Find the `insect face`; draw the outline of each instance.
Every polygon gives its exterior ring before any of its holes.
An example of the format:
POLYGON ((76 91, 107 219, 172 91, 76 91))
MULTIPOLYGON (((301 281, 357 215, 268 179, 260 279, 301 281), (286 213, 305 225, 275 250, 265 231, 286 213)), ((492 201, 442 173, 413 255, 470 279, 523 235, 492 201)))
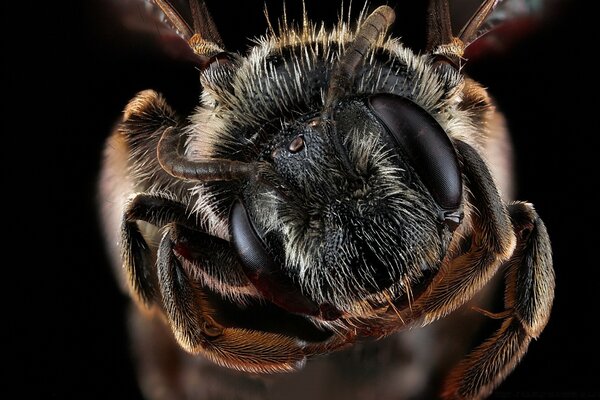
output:
POLYGON ((545 327, 552 301, 554 282, 548 235, 532 206, 526 203, 504 203, 482 154, 496 133, 493 129, 494 110, 485 90, 460 72, 464 48, 478 36, 479 28, 497 2, 486 0, 457 38, 451 34, 446 1, 432 0, 428 50, 419 56, 386 34, 394 19, 394 11, 386 5, 359 19, 356 31, 341 23, 329 32, 306 21, 298 31, 288 26, 259 40, 246 56, 224 52, 203 3, 191 2, 195 33, 168 3, 157 1, 176 28, 184 34, 201 71, 202 99, 193 114, 182 118, 155 91, 142 92, 127 106, 123 122, 109 141, 101 188, 108 222, 122 215, 121 224, 107 223, 107 232, 119 232, 122 265, 131 291, 142 307, 154 307, 164 314, 180 346, 192 354, 200 353, 223 366, 250 372, 287 371, 301 367, 308 356, 331 352, 364 337, 380 337, 419 324, 424 325, 442 317, 468 302, 505 264, 507 294, 502 329, 455 368, 446 385, 446 397, 471 398, 487 394, 518 361, 531 341, 545 327))
POLYGON ((367 57, 368 61, 355 75, 357 89, 347 93, 336 93, 332 108, 327 105, 328 82, 335 78, 335 67, 343 55, 342 44, 333 37, 307 30, 308 39, 300 43, 274 42, 265 44, 237 66, 216 66, 203 76, 203 86, 219 88, 204 97, 205 104, 216 105, 203 111, 199 121, 219 121, 210 133, 204 124, 191 134, 190 149, 209 149, 212 154, 260 165, 259 176, 240 186, 240 211, 231 214, 230 227, 234 243, 249 245, 247 234, 253 234, 259 247, 242 255, 247 274, 267 297, 290 311, 297 307, 297 296, 291 305, 281 300, 281 290, 289 291, 292 287, 312 305, 308 314, 317 315, 321 306, 357 316, 370 315, 388 299, 412 294, 412 289, 435 271, 443 258, 451 236, 446 216, 452 214, 459 220, 462 194, 461 177, 455 152, 443 128, 424 108, 449 110, 453 91, 463 83, 458 74, 437 74, 430 59, 418 57, 400 47, 378 49, 367 57), (432 94, 423 90, 424 86, 443 87, 432 94), (235 224, 252 225, 241 233, 235 224), (250 266, 258 260, 269 267, 250 266), (276 274, 278 283, 266 284, 276 274), (231 85, 223 86, 225 73, 231 85))

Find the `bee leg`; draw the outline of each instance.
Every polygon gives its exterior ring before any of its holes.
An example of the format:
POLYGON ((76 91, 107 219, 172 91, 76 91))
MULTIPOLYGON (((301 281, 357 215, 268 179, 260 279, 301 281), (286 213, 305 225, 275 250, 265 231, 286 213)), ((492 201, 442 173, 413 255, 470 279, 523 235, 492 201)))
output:
POLYGON ((467 399, 486 397, 516 365, 525 353, 532 338, 537 338, 548 321, 554 294, 554 272, 552 265, 550 243, 546 228, 531 204, 520 202, 509 204, 508 209, 517 239, 516 249, 506 264, 505 285, 506 283, 505 300, 506 316, 503 320, 500 328, 488 339, 468 355, 451 373, 445 384, 444 399, 467 399))
POLYGON ((472 232, 470 236, 471 247, 463 254, 451 259, 443 265, 427 291, 413 303, 410 315, 413 319, 420 318, 423 324, 427 324, 456 309, 467 301, 484 286, 503 264, 507 266, 505 303, 508 311, 497 315, 504 319, 499 330, 469 355, 451 373, 446 381, 443 397, 447 399, 475 399, 484 397, 490 393, 514 367, 526 350, 531 338, 537 337, 546 324, 553 296, 554 281, 548 236, 543 224, 530 204, 516 203, 505 206, 500 197, 487 167, 476 151, 465 143, 458 141, 455 144, 460 156, 467 185, 471 214, 472 232))
POLYGON ((470 213, 472 226, 471 245, 468 251, 444 263, 427 291, 413 303, 405 318, 410 321, 422 318, 422 326, 430 323, 448 314, 464 304, 485 286, 501 266, 512 254, 516 242, 510 219, 487 167, 477 152, 470 146, 458 140, 455 145, 459 152, 463 166, 463 172, 468 188, 469 203, 476 210, 470 213))
POLYGON ((168 194, 160 194, 139 194, 128 203, 125 210, 121 226, 121 249, 124 269, 134 296, 139 302, 148 307, 158 300, 158 283, 155 268, 155 257, 152 250, 146 241, 138 225, 138 221, 143 221, 159 227, 171 222, 192 223, 187 216, 186 208, 182 203, 172 200, 168 194))
POLYGON ((291 370, 301 367, 305 361, 305 344, 298 340, 277 334, 225 327, 219 324, 213 317, 214 311, 199 284, 191 278, 182 263, 181 258, 191 262, 195 266, 216 274, 218 270, 225 271, 233 268, 222 263, 236 259, 232 251, 227 254, 227 249, 222 240, 203 233, 182 203, 172 200, 168 194, 139 194, 130 201, 126 209, 122 227, 122 245, 126 269, 134 293, 148 305, 162 298, 162 307, 180 345, 190 353, 202 353, 218 364, 250 372, 271 372, 291 370), (150 249, 139 229, 137 221, 143 221, 164 229, 164 233, 159 245, 155 270, 150 249), (202 258, 211 247, 221 252, 210 258, 202 258))
POLYGON ((157 261, 159 284, 164 306, 164 310, 178 342, 189 353, 201 353, 220 365, 249 372, 272 372, 293 370, 301 367, 305 363, 304 345, 301 341, 281 335, 271 333, 226 327, 218 323, 213 316, 215 312, 201 287, 191 279, 176 253, 178 246, 186 229, 175 223, 167 225, 159 247, 157 261))

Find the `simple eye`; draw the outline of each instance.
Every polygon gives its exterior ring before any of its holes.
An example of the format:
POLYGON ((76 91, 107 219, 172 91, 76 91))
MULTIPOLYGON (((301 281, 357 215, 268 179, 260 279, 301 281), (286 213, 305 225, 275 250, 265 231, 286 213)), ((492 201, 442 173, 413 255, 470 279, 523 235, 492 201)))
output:
POLYGON ((462 199, 462 179, 458 159, 452 143, 443 129, 432 116, 416 104, 405 98, 390 94, 379 94, 369 97, 370 108, 383 124, 392 138, 395 145, 402 155, 407 158, 440 207, 449 214, 456 210, 460 207, 462 199))
POLYGON ((293 154, 297 153, 303 150, 305 146, 304 136, 302 135, 298 135, 291 141, 288 147, 288 150, 293 154))

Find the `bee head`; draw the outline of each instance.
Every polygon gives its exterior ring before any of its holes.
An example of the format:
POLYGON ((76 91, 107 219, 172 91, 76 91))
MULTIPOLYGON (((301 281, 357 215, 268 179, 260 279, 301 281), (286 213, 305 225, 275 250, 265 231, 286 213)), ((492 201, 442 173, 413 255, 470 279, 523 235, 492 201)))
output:
POLYGON ((225 70, 210 70, 202 77, 208 103, 214 107, 201 122, 216 120, 212 145, 213 156, 233 158, 262 165, 256 180, 243 182, 229 214, 230 237, 249 279, 266 298, 290 311, 333 319, 342 314, 371 315, 373 310, 389 300, 412 296, 419 285, 424 286, 440 266, 455 229, 461 222, 463 187, 458 159, 447 131, 455 122, 448 115, 462 81, 461 73, 451 68, 437 68, 433 56, 417 56, 394 41, 382 42, 382 38, 393 20, 393 10, 383 6, 365 19, 350 42, 343 44, 345 36, 292 35, 276 44, 266 41, 245 59, 237 61, 225 70), (291 38, 305 36, 305 41, 295 42, 291 38))
POLYGON ((437 123, 417 106, 404 98, 390 95, 348 98, 339 102, 329 116, 310 115, 293 122, 279 132, 279 139, 271 153, 273 170, 264 177, 264 184, 249 185, 244 196, 244 206, 264 247, 273 259, 272 263, 301 288, 301 292, 317 304, 330 304, 345 312, 357 312, 357 299, 373 298, 375 303, 385 297, 397 298, 400 293, 406 294, 436 271, 443 256, 456 223, 448 221, 459 214, 462 189, 456 156, 447 136, 437 123), (389 113, 388 107, 394 108, 394 113, 389 113))

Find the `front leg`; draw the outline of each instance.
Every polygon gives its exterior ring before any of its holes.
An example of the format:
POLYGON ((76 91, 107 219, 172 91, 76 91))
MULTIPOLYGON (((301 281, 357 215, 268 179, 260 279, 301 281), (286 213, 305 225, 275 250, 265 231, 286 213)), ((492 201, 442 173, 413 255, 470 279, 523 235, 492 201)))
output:
POLYGON ((121 248, 125 271, 134 296, 144 305, 149 306, 157 300, 158 286, 155 264, 155 254, 148 244, 138 224, 139 220, 148 223, 159 229, 170 223, 178 223, 179 229, 173 233, 176 234, 176 250, 180 256, 186 259, 186 265, 195 280, 201 280, 211 288, 230 298, 239 299, 241 295, 257 295, 255 290, 243 273, 227 241, 207 234, 201 227, 196 215, 190 213, 185 205, 166 193, 147 194, 143 193, 132 198, 126 207, 121 228, 121 248))
MULTIPOLYGON (((273 372, 297 369, 303 364, 306 358, 304 343, 283 335, 240 328, 223 326, 215 318, 215 311, 208 300, 202 283, 192 279, 181 261, 190 254, 190 229, 174 223, 166 226, 164 235, 159 246, 157 263, 159 283, 165 313, 178 342, 189 353, 201 353, 220 365, 250 372, 273 372)), ((194 244, 195 257, 199 255, 196 251, 206 251, 194 244)), ((200 260, 196 257, 194 263, 200 260)))
POLYGON ((457 142, 469 191, 469 199, 473 210, 471 214, 472 232, 469 238, 470 248, 464 253, 450 259, 440 270, 427 290, 408 307, 398 314, 403 321, 429 323, 454 310, 466 302, 486 284, 502 265, 507 266, 506 285, 506 311, 495 316, 503 319, 502 326, 494 335, 477 348, 453 370, 446 382, 443 396, 447 399, 479 399, 489 394, 515 366, 524 354, 531 339, 537 337, 547 322, 553 298, 554 284, 554 273, 552 268, 550 244, 546 229, 531 205, 525 203, 503 204, 487 167, 476 151, 465 143, 457 142))
POLYGON ((454 369, 446 383, 444 397, 448 399, 480 398, 489 395, 492 391, 516 365, 525 353, 532 338, 537 338, 548 322, 554 296, 555 276, 552 264, 550 243, 546 228, 531 204, 519 202, 507 206, 517 239, 516 249, 506 265, 505 312, 500 314, 504 319, 501 326, 497 332, 469 354, 467 358, 454 369))
MULTIPOLYGON (((467 183, 472 230, 469 237, 470 246, 467 251, 455 257, 449 257, 435 277, 427 290, 403 311, 399 315, 402 320, 411 323, 417 322, 425 326, 462 306, 484 287, 497 272, 499 267, 509 259, 515 248, 515 239, 509 215, 484 161, 474 148, 458 140, 456 146, 461 156, 464 176, 467 183)), ((390 313, 392 320, 395 314, 390 313)))
POLYGON ((160 305, 165 314, 179 344, 188 352, 201 353, 220 365, 252 372, 272 372, 296 369, 304 363, 307 351, 304 342, 278 334, 224 326, 216 320, 215 312, 206 295, 207 288, 222 288, 232 300, 236 299, 233 293, 258 295, 243 273, 228 242, 202 232, 194 216, 188 213, 185 205, 164 194, 140 194, 130 201, 125 213, 122 231, 122 245, 126 269, 132 289, 141 300, 150 299, 160 305), (152 261, 152 252, 137 225, 138 221, 144 221, 164 230, 158 249, 156 264, 152 261))
POLYGON ((175 222, 186 224, 196 224, 189 216, 184 204, 174 200, 169 194, 161 193, 153 194, 139 194, 129 201, 124 212, 121 228, 121 239, 120 243, 123 265, 132 294, 140 303, 148 307, 159 300, 158 295, 158 284, 155 265, 155 256, 140 229, 138 221, 146 222, 158 228, 163 227, 166 223, 175 222))

